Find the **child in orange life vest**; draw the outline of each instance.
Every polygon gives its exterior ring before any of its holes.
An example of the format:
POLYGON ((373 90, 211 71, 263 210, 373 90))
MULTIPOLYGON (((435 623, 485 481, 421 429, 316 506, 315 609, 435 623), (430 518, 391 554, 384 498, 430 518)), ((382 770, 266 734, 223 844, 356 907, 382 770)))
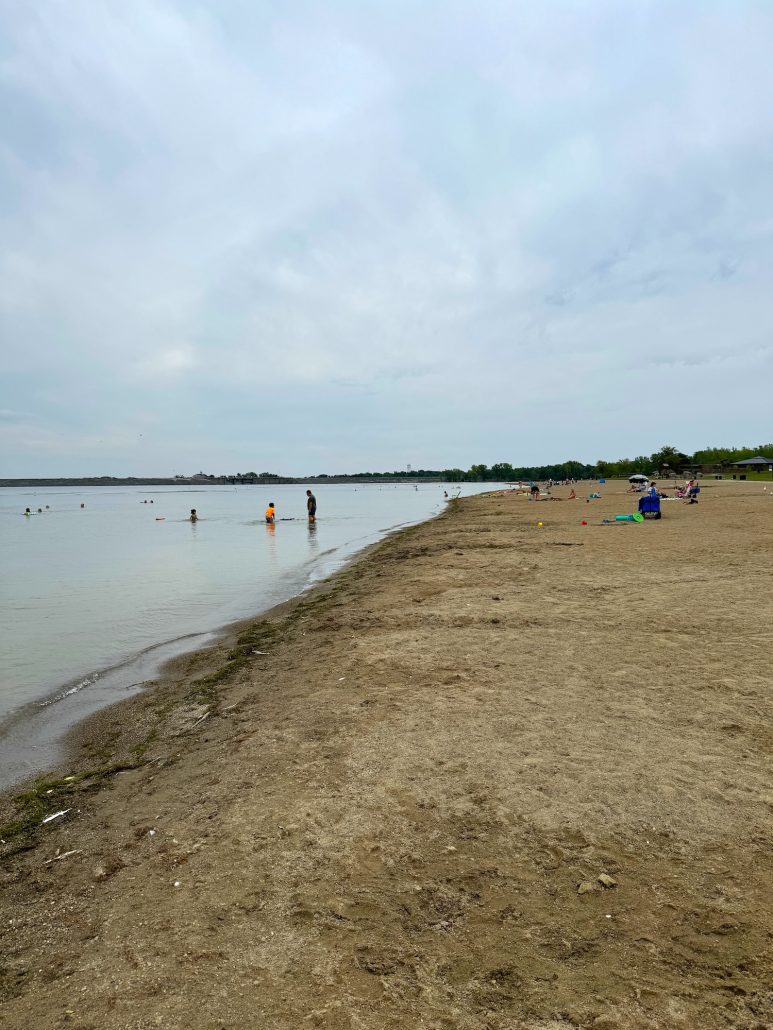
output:
POLYGON ((276 515, 274 502, 270 502, 266 510, 265 514, 266 524, 274 524, 276 515))

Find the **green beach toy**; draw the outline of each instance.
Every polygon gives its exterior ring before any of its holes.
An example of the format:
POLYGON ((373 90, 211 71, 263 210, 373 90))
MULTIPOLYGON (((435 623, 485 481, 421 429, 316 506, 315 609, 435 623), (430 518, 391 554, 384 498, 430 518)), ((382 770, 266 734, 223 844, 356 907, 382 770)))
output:
POLYGON ((615 518, 616 521, 625 522, 644 522, 644 515, 641 513, 633 513, 635 514, 623 515, 616 515, 615 518))

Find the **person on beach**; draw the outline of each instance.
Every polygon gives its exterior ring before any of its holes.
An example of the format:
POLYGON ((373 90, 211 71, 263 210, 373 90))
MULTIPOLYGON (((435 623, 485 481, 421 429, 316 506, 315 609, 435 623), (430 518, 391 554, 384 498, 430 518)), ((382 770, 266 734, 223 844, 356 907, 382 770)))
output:
POLYGON ((197 510, 194 508, 190 510, 190 514, 189 518, 190 522, 194 523, 198 521, 197 510))
POLYGON ((533 483, 530 488, 530 499, 534 501, 539 500, 540 489, 539 484, 533 483))
POLYGON ((576 499, 577 497, 576 493, 574 488, 573 487, 568 498, 569 499, 576 499))
POLYGON ((308 519, 310 523, 314 523, 316 519, 316 512, 317 504, 315 496, 310 489, 306 491, 307 497, 307 505, 308 519))
POLYGON ((266 523, 270 525, 274 525, 276 520, 276 515, 274 502, 270 502, 267 508, 265 513, 265 517, 266 523))

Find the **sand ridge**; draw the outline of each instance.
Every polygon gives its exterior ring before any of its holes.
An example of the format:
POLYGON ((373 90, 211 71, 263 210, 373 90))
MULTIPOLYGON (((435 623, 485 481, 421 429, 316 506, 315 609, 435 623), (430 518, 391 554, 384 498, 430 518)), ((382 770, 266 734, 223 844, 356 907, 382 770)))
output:
POLYGON ((114 710, 82 740, 73 769, 110 768, 112 773, 56 787, 49 804, 73 809, 66 817, 9 841, 3 865, 0 1027, 429 1028, 556 1030, 571 1027, 766 1027, 771 1025, 771 737, 769 715, 773 550, 773 501, 758 484, 706 483, 698 506, 666 501, 662 521, 602 527, 600 520, 634 507, 622 483, 607 483, 601 501, 529 501, 513 494, 464 499, 439 518, 390 538, 308 600, 179 666, 181 678, 114 710))

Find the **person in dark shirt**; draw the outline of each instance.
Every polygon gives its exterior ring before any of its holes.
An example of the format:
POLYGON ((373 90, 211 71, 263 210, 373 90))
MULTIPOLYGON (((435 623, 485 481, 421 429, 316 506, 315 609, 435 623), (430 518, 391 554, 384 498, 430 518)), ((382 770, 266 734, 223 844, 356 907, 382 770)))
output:
POLYGON ((306 491, 307 497, 307 503, 308 519, 310 523, 314 523, 316 520, 316 511, 317 505, 316 498, 310 489, 306 491))

